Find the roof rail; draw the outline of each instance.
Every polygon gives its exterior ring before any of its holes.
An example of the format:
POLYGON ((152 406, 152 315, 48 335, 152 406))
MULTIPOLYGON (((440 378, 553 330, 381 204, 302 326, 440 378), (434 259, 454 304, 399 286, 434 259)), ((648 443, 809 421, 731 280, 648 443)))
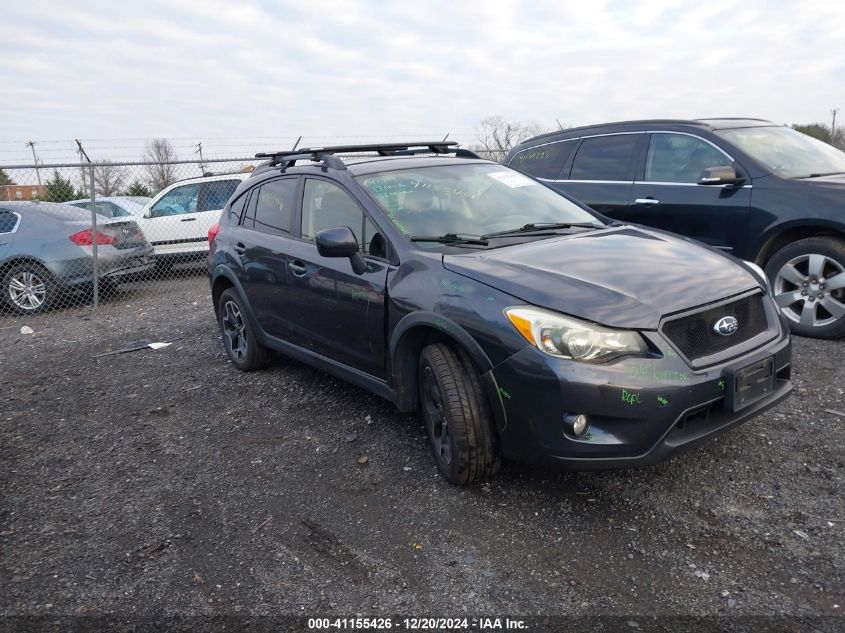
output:
POLYGON ((465 149, 458 149, 458 142, 434 141, 419 142, 333 146, 314 148, 305 148, 275 152, 257 153, 254 157, 269 159, 268 166, 273 167, 284 163, 283 169, 293 166, 297 160, 310 160, 314 162, 322 162, 328 167, 340 170, 346 170, 346 164, 334 154, 341 153, 375 152, 380 156, 412 155, 426 153, 440 154, 453 153, 458 157, 469 158, 480 158, 477 154, 465 149))

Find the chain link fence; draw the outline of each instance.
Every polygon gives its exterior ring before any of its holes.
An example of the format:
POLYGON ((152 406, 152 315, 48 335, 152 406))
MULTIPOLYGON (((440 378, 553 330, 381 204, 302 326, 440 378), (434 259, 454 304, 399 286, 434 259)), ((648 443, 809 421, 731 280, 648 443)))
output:
POLYGON ((115 293, 155 291, 155 286, 181 274, 202 275, 208 247, 208 233, 234 190, 258 162, 253 158, 226 158, 200 162, 126 163, 110 162, 29 166, 14 165, 1 167, 0 212, 0 317, 41 313, 82 305, 105 306, 115 293))
POLYGON ((209 230, 218 220, 220 212, 241 181, 247 178, 259 161, 249 156, 198 161, 74 163, 0 166, 0 318, 51 312, 73 306, 107 306, 111 299, 131 293, 156 292, 156 286, 186 275, 204 276, 209 230))

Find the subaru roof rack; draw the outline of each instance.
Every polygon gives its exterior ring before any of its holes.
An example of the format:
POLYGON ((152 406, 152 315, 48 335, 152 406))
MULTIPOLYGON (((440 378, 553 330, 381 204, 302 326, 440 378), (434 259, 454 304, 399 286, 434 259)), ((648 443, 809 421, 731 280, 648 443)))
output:
POLYGON ((273 167, 284 163, 283 169, 293 166, 297 160, 310 160, 314 162, 322 162, 328 167, 340 170, 346 170, 346 164, 334 154, 341 153, 355 153, 374 152, 380 156, 393 156, 423 154, 439 154, 454 153, 456 157, 469 158, 480 158, 476 153, 457 147, 458 143, 453 141, 427 141, 421 142, 332 146, 316 148, 305 148, 275 152, 257 153, 254 157, 269 159, 268 166, 273 167))

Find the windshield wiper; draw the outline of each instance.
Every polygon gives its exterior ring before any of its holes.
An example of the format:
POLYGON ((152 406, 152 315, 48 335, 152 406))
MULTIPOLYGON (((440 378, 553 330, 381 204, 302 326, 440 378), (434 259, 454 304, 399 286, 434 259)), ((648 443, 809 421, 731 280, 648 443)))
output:
POLYGON ((450 233, 438 236, 411 236, 410 239, 413 242, 432 242, 448 244, 466 244, 487 246, 489 243, 485 236, 471 236, 462 234, 450 233))
POLYGON ((483 235, 482 238, 486 238, 502 236, 514 234, 531 233, 529 232, 548 230, 561 229, 577 227, 590 228, 602 228, 594 223, 586 222, 584 223, 529 223, 517 228, 500 231, 483 235))

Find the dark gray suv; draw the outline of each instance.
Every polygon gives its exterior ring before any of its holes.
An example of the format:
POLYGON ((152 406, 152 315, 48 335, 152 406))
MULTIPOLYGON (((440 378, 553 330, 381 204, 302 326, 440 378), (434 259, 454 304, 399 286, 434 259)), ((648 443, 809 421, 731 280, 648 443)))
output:
POLYGON ((213 303, 225 348, 234 367, 247 371, 261 368, 275 350, 332 373, 395 403, 401 411, 419 411, 439 470, 452 483, 466 484, 496 473, 501 456, 555 467, 597 469, 649 465, 708 440, 779 403, 792 390, 789 330, 769 294, 763 273, 754 266, 659 231, 606 222, 584 206, 519 173, 443 142, 306 149, 274 153, 239 186, 209 234, 209 271, 213 303))
POLYGON ((504 163, 580 200, 605 215, 624 222, 649 225, 684 235, 764 267, 773 285, 775 297, 795 334, 831 339, 845 334, 845 153, 790 128, 758 119, 711 119, 634 121, 582 127, 542 135, 524 142, 509 152, 504 163))

